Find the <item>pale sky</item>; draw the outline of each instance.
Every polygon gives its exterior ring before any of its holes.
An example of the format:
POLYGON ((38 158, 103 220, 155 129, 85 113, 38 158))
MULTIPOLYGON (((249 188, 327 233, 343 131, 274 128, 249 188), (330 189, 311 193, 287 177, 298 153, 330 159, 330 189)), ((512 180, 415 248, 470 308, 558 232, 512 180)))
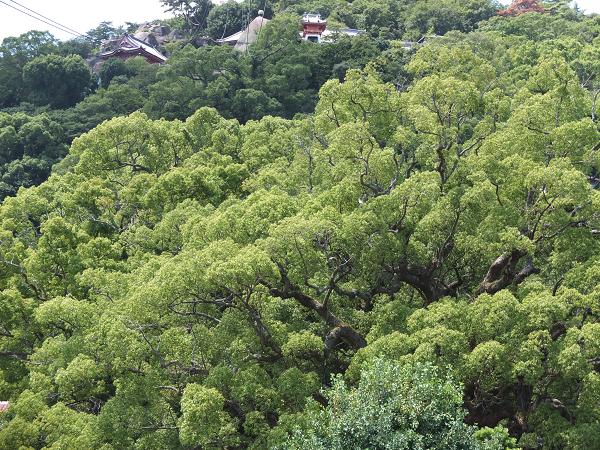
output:
MULTIPOLYGON (((577 0, 572 3, 577 3, 580 9, 581 9, 588 13, 600 13, 600 0, 577 0)), ((501 3, 506 5, 511 3, 511 0, 500 0, 501 3)))
POLYGON ((578 0, 575 2, 579 7, 587 12, 592 13, 600 13, 600 0, 578 0))
MULTIPOLYGON (((56 38, 67 39, 73 36, 27 16, 10 8, 7 4, 23 10, 16 2, 82 34, 95 27, 102 21, 111 21, 116 26, 123 24, 128 21, 139 23, 159 18, 166 18, 171 16, 165 12, 159 0, 0 0, 0 41, 6 36, 17 36, 30 30, 50 31, 56 38)), ((595 12, 600 13, 600 0, 577 0, 578 5, 587 12, 595 12)), ((503 0, 503 3, 510 3, 510 0, 503 0)))
POLYGON ((577 0, 576 2, 579 7, 589 13, 600 13, 600 0, 577 0))
MULTIPOLYGON (((167 18, 173 15, 164 13, 164 9, 159 0, 14 0, 18 3, 80 33, 84 33, 93 28, 103 21, 111 21, 116 26, 121 25, 128 21, 138 23, 159 18, 167 18)), ((0 41, 7 36, 16 36, 31 30, 49 31, 56 37, 60 39, 67 39, 75 36, 60 31, 11 8, 6 4, 11 5, 33 15, 31 12, 9 0, 0 0, 0 41)))

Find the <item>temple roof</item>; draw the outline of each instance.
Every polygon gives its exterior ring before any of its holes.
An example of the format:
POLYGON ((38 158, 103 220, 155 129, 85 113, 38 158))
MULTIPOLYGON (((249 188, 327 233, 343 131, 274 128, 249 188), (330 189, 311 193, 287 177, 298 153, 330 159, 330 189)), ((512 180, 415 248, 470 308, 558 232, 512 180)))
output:
POLYGON ((305 12, 302 18, 302 23, 310 24, 324 24, 328 22, 322 18, 320 14, 306 13, 305 12))
POLYGON ((100 54, 100 57, 107 58, 115 56, 120 53, 126 53, 136 54, 141 51, 149 56, 154 58, 161 62, 165 62, 168 59, 152 46, 126 33, 118 42, 114 49, 100 54))
POLYGON ((544 13, 546 9, 540 4, 538 0, 513 0, 512 4, 508 8, 504 10, 500 10, 497 14, 504 16, 514 16, 522 14, 529 12, 533 12, 544 13))
POLYGON ((345 28, 340 28, 338 29, 327 29, 322 33, 323 37, 333 36, 338 35, 346 35, 352 37, 367 33, 366 32, 366 30, 359 29, 345 28))
POLYGON ((238 42, 241 36, 244 32, 246 30, 242 30, 232 35, 222 39, 218 39, 217 42, 220 43, 230 43, 234 45, 238 42))
POLYGON ((253 21, 249 23, 247 28, 232 35, 222 39, 215 41, 220 44, 227 44, 234 45, 236 50, 244 51, 247 50, 248 46, 256 42, 261 29, 264 26, 270 22, 270 20, 259 14, 253 21))

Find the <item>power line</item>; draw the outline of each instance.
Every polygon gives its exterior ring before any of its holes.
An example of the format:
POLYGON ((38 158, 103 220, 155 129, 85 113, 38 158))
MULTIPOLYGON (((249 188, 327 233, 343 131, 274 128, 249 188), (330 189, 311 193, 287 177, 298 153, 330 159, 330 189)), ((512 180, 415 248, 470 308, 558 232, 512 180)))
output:
POLYGON ((16 7, 5 2, 1 0, 0 1, 0 3, 5 5, 13 9, 34 19, 44 23, 63 32, 79 37, 80 35, 67 30, 50 22, 44 20, 17 8, 16 7))
POLYGON ((74 33, 78 35, 83 36, 83 34, 78 32, 78 31, 71 28, 49 18, 37 12, 18 2, 14 0, 7 0, 9 1, 28 11, 32 12, 32 13, 57 25, 64 29, 74 33))
POLYGON ((229 7, 226 11, 226 15, 225 24, 221 38, 222 39, 224 39, 225 35, 225 34, 227 31, 227 29, 229 21, 229 7))
POLYGON ((6 1, 0 0, 0 3, 5 5, 13 9, 34 19, 44 23, 63 32, 70 34, 77 37, 85 37, 84 35, 70 31, 52 23, 21 10, 14 6, 5 2, 6 1))

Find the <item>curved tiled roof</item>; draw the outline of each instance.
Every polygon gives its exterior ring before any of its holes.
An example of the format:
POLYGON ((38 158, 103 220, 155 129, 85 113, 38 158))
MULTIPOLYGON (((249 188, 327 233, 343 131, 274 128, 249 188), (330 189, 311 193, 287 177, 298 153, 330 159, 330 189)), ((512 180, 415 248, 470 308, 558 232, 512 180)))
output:
POLYGON ((164 62, 168 59, 152 46, 126 33, 119 41, 114 49, 100 54, 100 57, 105 58, 111 57, 116 55, 119 53, 130 53, 135 54, 141 51, 149 56, 154 58, 160 61, 164 62))

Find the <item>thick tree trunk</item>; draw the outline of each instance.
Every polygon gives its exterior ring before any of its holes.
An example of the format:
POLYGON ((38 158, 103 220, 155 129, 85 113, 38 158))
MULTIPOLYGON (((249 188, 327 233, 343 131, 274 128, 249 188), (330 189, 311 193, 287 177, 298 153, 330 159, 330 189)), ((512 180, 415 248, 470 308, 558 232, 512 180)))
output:
POLYGON ((329 309, 324 307, 324 305, 311 297, 294 288, 287 290, 272 288, 270 294, 285 299, 295 299, 303 306, 316 312, 324 321, 328 325, 334 329, 327 335, 325 344, 326 350, 330 350, 337 346, 343 341, 350 347, 354 349, 359 349, 365 347, 367 343, 363 336, 358 333, 349 325, 345 323, 334 315, 329 309))
POLYGON ((27 360, 30 355, 29 353, 14 351, 1 351, 0 353, 0 357, 7 357, 12 358, 23 361, 27 361, 27 360))
POLYGON ((477 295, 484 293, 493 294, 501 290, 506 288, 512 284, 517 285, 521 283, 532 274, 539 273, 539 269, 534 266, 531 258, 528 259, 521 270, 517 272, 517 266, 520 260, 527 255, 524 251, 515 250, 509 253, 506 253, 497 258, 491 265, 484 279, 476 292, 477 295))
POLYGON ((327 336, 325 342, 325 348, 326 352, 333 349, 343 342, 353 349, 359 349, 365 347, 367 343, 364 337, 349 325, 345 323, 331 312, 324 304, 305 294, 296 286, 291 283, 284 269, 280 267, 280 271, 282 279, 282 288, 271 287, 270 291, 272 295, 285 299, 294 299, 303 306, 317 313, 332 330, 327 336))
POLYGON ((342 324, 342 325, 336 327, 328 333, 325 339, 325 352, 327 354, 339 347, 343 343, 344 343, 355 349, 359 349, 366 346, 366 340, 352 328, 350 326, 342 324))

